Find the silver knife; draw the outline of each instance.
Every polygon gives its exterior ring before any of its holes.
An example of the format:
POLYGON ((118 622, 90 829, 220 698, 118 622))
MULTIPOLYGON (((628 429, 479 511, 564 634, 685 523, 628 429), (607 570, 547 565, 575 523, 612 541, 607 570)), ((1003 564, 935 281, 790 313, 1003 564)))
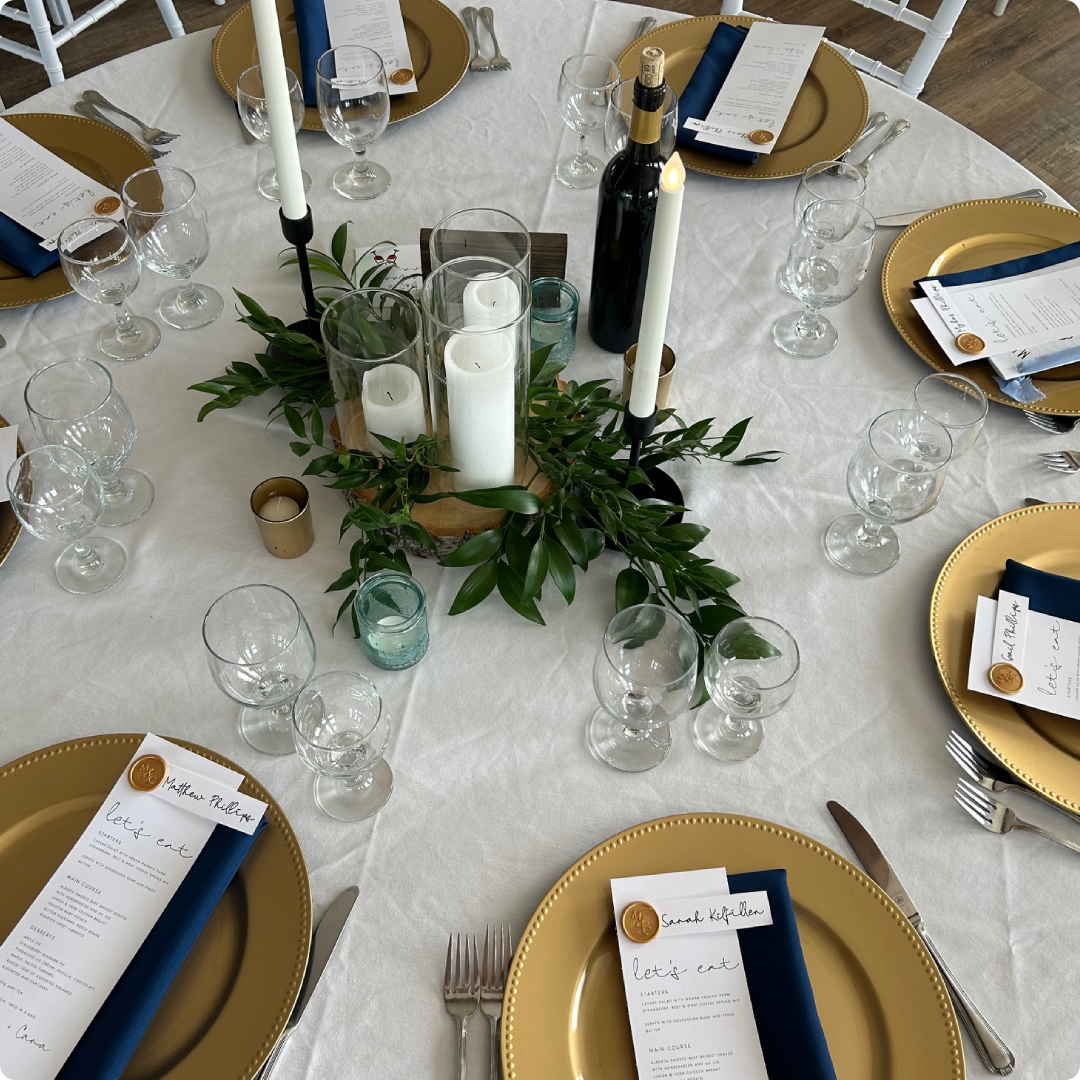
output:
POLYGON ((314 932, 307 970, 298 1000, 279 1040, 258 1075, 258 1080, 268 1080, 283 1046, 299 1022, 332 955, 359 893, 358 886, 351 886, 338 895, 320 920, 314 932))
POLYGON ((917 910, 893 869, 875 842, 858 820, 838 802, 829 801, 826 806, 866 872, 891 898, 919 935, 933 958, 947 986, 957 1013, 972 1039, 980 1057, 988 1069, 999 1075, 1009 1075, 1015 1067, 1015 1056, 984 1018, 951 972, 928 933, 917 910))
MULTIPOLYGON (((914 211, 899 214, 876 218, 877 224, 881 226, 892 227, 902 227, 911 224, 920 217, 932 212, 934 208, 914 211)), ((1031 189, 1021 192, 1000 197, 1005 198, 1020 199, 1041 202, 1047 198, 1047 192, 1042 189, 1031 189)))

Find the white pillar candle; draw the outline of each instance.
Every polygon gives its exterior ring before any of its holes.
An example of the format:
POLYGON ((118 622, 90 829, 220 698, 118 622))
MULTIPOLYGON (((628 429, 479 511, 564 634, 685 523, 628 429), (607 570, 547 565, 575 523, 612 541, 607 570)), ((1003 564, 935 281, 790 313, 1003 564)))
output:
POLYGON ((466 284, 463 292, 464 324, 470 326, 506 327, 513 323, 521 313, 521 302, 516 278, 500 276, 494 273, 485 273, 466 284))
MULTIPOLYGON (((406 365, 398 363, 386 363, 364 373, 361 396, 365 422, 368 432, 408 443, 427 431, 421 382, 416 372, 406 365)), ((369 438, 369 449, 373 452, 386 455, 391 452, 378 439, 369 438)))
MULTIPOLYGON (((456 491, 513 484, 515 472, 515 404, 514 337, 509 333, 452 334, 444 349, 451 456, 451 463, 458 471, 452 475, 456 491)), ((483 326, 466 326, 465 331, 483 329, 483 326)))
POLYGON ((252 0, 251 5, 261 72, 269 117, 271 140, 280 192, 282 209, 286 217, 292 220, 301 220, 307 215, 307 204, 296 138, 292 105, 275 0, 252 0))
POLYGON ((665 166, 661 175, 659 196, 629 404, 630 412, 637 417, 648 418, 655 409, 680 222, 686 173, 679 154, 675 152, 665 166))
POLYGON ((300 511, 300 505, 293 499, 286 496, 273 496, 264 503, 258 512, 259 516, 267 521, 279 522, 290 520, 298 515, 300 511))

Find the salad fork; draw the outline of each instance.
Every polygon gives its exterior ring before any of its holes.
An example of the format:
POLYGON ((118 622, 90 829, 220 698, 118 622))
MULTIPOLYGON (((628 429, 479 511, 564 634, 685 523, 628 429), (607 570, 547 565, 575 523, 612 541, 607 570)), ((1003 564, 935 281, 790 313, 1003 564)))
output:
POLYGON ((1070 450, 1040 453, 1039 457, 1047 467, 1052 470, 1069 474, 1080 471, 1080 453, 1070 450))
POLYGON ((904 119, 895 121, 883 139, 860 161, 851 163, 864 177, 868 177, 868 167, 869 163, 876 153, 901 136, 911 127, 910 122, 904 119))
POLYGON ((459 1022, 459 1080, 466 1080, 467 1064, 466 1053, 467 1022, 477 1010, 480 1002, 480 986, 475 935, 451 934, 449 938, 444 983, 444 1000, 447 1011, 459 1022))
POLYGON ((488 1018, 490 1026, 490 1080, 498 1080, 499 1053, 498 1028, 502 1013, 506 977, 513 952, 511 930, 507 923, 495 928, 488 925, 486 929, 481 974, 480 1010, 488 1018))
POLYGON ((97 106, 126 117, 134 122, 141 129, 144 141, 152 145, 162 145, 180 136, 161 129, 146 124, 133 115, 108 101, 104 96, 93 90, 83 92, 83 99, 97 106))
POLYGON ((475 43, 475 54, 470 61, 468 69, 473 72, 481 72, 491 70, 491 59, 483 55, 481 49, 481 44, 477 22, 478 13, 475 7, 469 6, 462 9, 461 16, 469 30, 475 43))
POLYGON ((1044 431, 1055 434, 1066 434, 1072 432, 1080 421, 1080 417, 1074 416, 1061 416, 1045 414, 1024 410, 1024 416, 1031 424, 1044 431))
POLYGON ((511 62, 502 54, 495 34, 493 10, 487 6, 479 8, 479 16, 488 32, 495 50, 495 54, 490 61, 490 70, 511 70, 511 62))
POLYGON ((1020 819, 1013 810, 987 795, 984 790, 964 778, 957 781, 954 797, 960 806, 986 830, 1002 835, 1016 829, 1031 832, 1053 841, 1079 854, 1080 845, 1045 829, 1020 819))

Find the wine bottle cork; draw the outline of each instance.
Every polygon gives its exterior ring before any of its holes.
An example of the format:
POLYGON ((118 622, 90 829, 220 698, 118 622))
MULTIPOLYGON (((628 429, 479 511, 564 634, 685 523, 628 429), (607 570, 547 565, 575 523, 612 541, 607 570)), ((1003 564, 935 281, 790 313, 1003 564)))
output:
POLYGON ((652 88, 661 86, 664 80, 664 70, 665 56, 663 50, 654 46, 649 46, 643 50, 640 62, 639 81, 642 86, 652 88))

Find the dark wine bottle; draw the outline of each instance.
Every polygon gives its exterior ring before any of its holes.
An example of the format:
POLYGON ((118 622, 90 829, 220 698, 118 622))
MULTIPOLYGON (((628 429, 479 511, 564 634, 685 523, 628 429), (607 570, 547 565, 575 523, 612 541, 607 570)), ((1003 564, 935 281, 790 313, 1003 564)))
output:
POLYGON ((639 74, 635 82, 628 143, 608 163, 601 178, 590 295, 589 333, 595 343, 609 352, 625 352, 638 339, 663 163, 660 152, 660 135, 666 89, 664 81, 664 52, 655 46, 643 49, 639 74))

